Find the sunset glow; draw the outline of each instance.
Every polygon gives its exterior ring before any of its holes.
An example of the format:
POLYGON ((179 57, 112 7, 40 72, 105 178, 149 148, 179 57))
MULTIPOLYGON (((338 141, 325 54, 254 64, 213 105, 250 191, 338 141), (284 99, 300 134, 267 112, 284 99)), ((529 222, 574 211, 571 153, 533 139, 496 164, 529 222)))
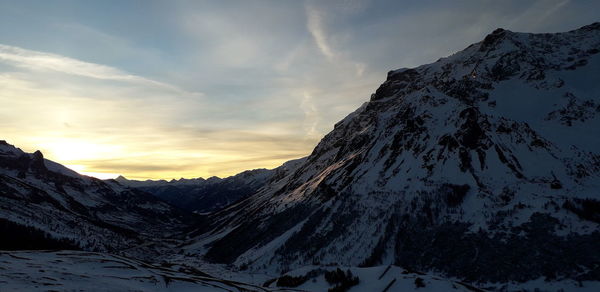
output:
POLYGON ((246 169, 275 167, 288 160, 308 155, 317 143, 336 123, 368 99, 389 70, 423 64, 462 49, 499 25, 509 29, 557 31, 588 21, 585 17, 563 23, 550 21, 557 10, 578 9, 575 2, 565 6, 563 1, 549 1, 543 5, 553 9, 538 9, 536 4, 526 10, 508 5, 496 8, 495 4, 447 5, 426 9, 417 5, 402 5, 401 9, 388 9, 361 1, 292 1, 284 4, 277 1, 229 4, 218 1, 148 1, 141 5, 134 1, 65 2, 26 1, 21 5, 4 4, 0 9, 0 128, 3 139, 28 151, 41 150, 48 158, 67 165, 78 165, 81 172, 100 177, 108 177, 120 174, 130 178, 147 179, 232 175, 246 169), (433 27, 426 19, 455 23, 445 28, 433 27), (485 11, 486 18, 473 18, 485 11))

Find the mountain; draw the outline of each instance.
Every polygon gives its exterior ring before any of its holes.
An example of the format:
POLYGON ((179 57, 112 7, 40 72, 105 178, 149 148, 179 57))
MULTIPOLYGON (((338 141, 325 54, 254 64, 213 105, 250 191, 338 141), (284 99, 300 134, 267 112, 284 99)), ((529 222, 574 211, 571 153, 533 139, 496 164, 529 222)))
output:
POLYGON ((600 236, 600 110, 600 22, 567 32, 534 34, 497 29, 482 40, 453 55, 420 67, 390 71, 386 80, 365 104, 342 120, 324 137, 305 161, 284 176, 272 181, 254 195, 213 214, 194 232, 185 249, 190 254, 203 255, 206 260, 257 270, 286 271, 308 265, 374 266, 384 264, 395 264, 410 270, 431 271, 469 281, 490 282, 525 281, 541 278, 552 279, 600 280, 600 253, 596 251, 600 236))
MULTIPOLYGON (((249 170, 226 178, 211 177, 207 179, 202 178, 173 180, 169 181, 163 180, 154 181, 150 180, 143 181, 129 180, 122 176, 120 176, 115 180, 123 185, 136 188, 143 191, 150 193, 163 200, 177 207, 191 212, 202 213, 217 211, 237 201, 257 192, 261 188, 270 181, 279 175, 281 167, 272 170, 262 169, 249 170)), ((302 159, 297 159, 287 163, 286 167, 293 164, 299 164, 302 159)))
POLYGON ((184 232, 197 218, 166 203, 145 192, 125 187, 115 182, 107 182, 94 178, 81 175, 61 165, 45 159, 40 151, 33 153, 26 153, 4 141, 0 141, 0 228, 3 234, 10 234, 0 242, 0 249, 57 249, 61 248, 119 252, 124 252, 141 257, 151 257, 162 248, 167 248, 167 241, 162 239, 176 236, 184 232))

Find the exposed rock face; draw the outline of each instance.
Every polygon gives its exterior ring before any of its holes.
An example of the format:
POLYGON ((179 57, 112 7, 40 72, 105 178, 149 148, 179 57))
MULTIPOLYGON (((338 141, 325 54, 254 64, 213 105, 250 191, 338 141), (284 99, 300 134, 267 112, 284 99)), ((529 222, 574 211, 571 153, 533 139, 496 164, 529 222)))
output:
POLYGON ((570 32, 550 34, 527 34, 498 29, 482 41, 437 62, 415 68, 390 71, 386 80, 366 104, 335 125, 334 130, 325 136, 306 160, 295 171, 268 185, 255 195, 212 216, 210 222, 198 230, 196 239, 208 244, 197 252, 210 261, 243 265, 258 269, 274 266, 285 270, 308 264, 370 265, 394 263, 411 269, 433 270, 472 281, 522 281, 541 277, 552 278, 600 279, 600 255, 593 246, 600 242, 597 208, 600 197, 600 82, 600 24, 596 23, 570 32))
POLYGON ((44 162, 44 158, 42 153, 40 152, 42 151, 36 150, 31 156, 30 168, 39 172, 43 172, 48 170, 47 169, 44 162))

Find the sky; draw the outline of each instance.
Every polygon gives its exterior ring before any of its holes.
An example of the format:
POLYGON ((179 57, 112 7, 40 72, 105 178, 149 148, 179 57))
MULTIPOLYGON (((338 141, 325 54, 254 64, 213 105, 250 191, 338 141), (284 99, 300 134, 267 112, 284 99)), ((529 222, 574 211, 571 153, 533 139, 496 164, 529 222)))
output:
POLYGON ((120 175, 136 179, 166 179, 232 175, 248 169, 276 167, 288 160, 307 156, 323 136, 333 129, 333 125, 369 99, 389 70, 430 63, 479 41, 496 28, 527 32, 554 32, 571 30, 600 20, 600 1, 573 0, 505 1, 402 1, 398 0, 266 1, 251 0, 177 1, 58 1, 0 1, 0 138, 28 152, 40 149, 46 157, 86 174, 106 179, 120 175))

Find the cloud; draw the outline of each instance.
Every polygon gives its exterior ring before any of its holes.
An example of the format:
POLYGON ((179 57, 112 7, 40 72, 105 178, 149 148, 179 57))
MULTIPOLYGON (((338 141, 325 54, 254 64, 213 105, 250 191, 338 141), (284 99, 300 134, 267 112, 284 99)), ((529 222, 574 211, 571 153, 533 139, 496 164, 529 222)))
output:
POLYGON ((103 80, 119 81, 135 83, 147 86, 159 87, 177 92, 183 92, 182 90, 174 86, 168 84, 126 73, 118 69, 103 65, 80 61, 75 59, 54 54, 47 53, 23 49, 18 47, 4 45, 0 44, 0 62, 7 63, 19 67, 32 70, 54 71, 67 74, 103 80))
POLYGON ((9 65, 0 72, 0 117, 0 130, 4 138, 28 151, 42 150, 48 158, 65 164, 82 166, 85 173, 98 173, 121 174, 135 178, 168 178, 231 175, 249 168, 274 167, 289 159, 304 156, 313 146, 306 143, 302 135, 295 135, 295 126, 289 122, 259 121, 244 122, 244 117, 232 117, 240 120, 227 120, 222 117, 236 111, 231 103, 222 105, 182 90, 172 90, 141 76, 134 76, 112 67, 94 64, 58 55, 32 51, 3 45, 0 49, 0 64, 9 65))
MULTIPOLYGON (((307 28, 320 52, 331 62, 335 62, 347 64, 353 69, 357 77, 361 77, 366 69, 367 65, 363 63, 352 60, 346 56, 344 56, 339 52, 333 49, 329 35, 326 33, 324 20, 327 15, 327 11, 318 8, 307 2, 305 6, 305 9, 307 17, 307 28)), ((348 16, 356 13, 364 8, 364 2, 356 1, 346 1, 348 2, 343 2, 342 9, 348 16)))
POLYGON ((301 108, 304 112, 305 117, 304 124, 306 131, 307 138, 313 139, 316 137, 320 136, 320 133, 316 130, 319 122, 319 114, 318 110, 313 101, 312 96, 308 92, 304 92, 302 101, 300 105, 301 108))
POLYGON ((529 4, 529 7, 517 13, 513 19, 506 24, 510 27, 529 27, 529 31, 537 30, 541 27, 544 27, 544 23, 554 20, 550 18, 560 11, 564 11, 564 8, 572 1, 568 0, 545 0, 543 1, 535 1, 529 4))
POLYGON ((324 56, 326 56, 330 61, 334 60, 336 55, 332 49, 323 28, 323 13, 311 5, 307 4, 306 6, 307 22, 307 26, 308 30, 311 34, 316 44, 324 56))

